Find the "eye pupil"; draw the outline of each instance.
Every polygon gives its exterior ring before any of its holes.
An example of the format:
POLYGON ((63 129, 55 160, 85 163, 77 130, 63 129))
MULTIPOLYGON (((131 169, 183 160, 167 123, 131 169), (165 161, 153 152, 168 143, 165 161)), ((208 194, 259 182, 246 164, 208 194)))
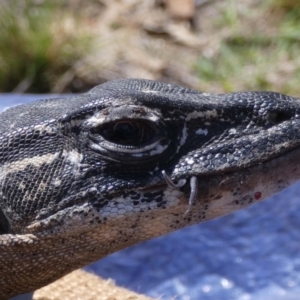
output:
POLYGON ((114 138, 120 141, 121 142, 126 142, 132 144, 138 143, 140 139, 141 135, 140 129, 137 123, 126 122, 123 123, 119 123, 114 126, 113 135, 114 133, 114 138))
POLYGON ((105 139, 106 141, 121 145, 128 146, 137 146, 147 142, 152 139, 155 135, 155 130, 152 125, 144 121, 122 120, 123 121, 111 122, 99 127, 91 129, 92 137, 95 141, 99 138, 105 139))

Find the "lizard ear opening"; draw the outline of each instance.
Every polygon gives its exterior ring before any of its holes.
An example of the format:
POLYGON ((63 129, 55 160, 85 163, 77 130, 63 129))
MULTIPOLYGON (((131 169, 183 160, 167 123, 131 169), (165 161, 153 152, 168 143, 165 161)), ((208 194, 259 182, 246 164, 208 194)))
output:
POLYGON ((2 210, 0 208, 0 235, 9 233, 10 231, 9 221, 8 220, 2 210))

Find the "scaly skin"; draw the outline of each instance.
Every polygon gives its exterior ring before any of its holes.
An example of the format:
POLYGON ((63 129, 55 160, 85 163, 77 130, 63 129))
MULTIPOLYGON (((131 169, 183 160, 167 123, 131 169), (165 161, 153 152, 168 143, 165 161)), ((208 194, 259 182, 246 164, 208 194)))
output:
POLYGON ((131 79, 114 81, 98 86, 86 94, 66 99, 43 100, 10 109, 0 114, 0 299, 32 291, 53 281, 73 270, 99 259, 115 251, 151 238, 200 222, 224 215, 266 198, 290 185, 300 178, 299 158, 300 150, 300 100, 276 93, 250 92, 219 95, 207 94, 157 82, 131 79))

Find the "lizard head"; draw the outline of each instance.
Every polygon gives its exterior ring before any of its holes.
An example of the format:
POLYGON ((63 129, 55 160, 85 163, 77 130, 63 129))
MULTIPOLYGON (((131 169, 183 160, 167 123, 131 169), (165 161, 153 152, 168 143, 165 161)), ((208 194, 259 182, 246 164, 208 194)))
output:
MULTIPOLYGON (((268 197, 288 186, 300 178, 299 158, 300 132, 300 103, 298 99, 271 92, 248 92, 218 95, 203 93, 167 84, 144 80, 116 80, 99 86, 86 94, 74 97, 43 100, 10 109, 0 115, 0 244, 11 244, 14 238, 24 236, 34 244, 45 240, 45 246, 39 246, 52 257, 63 251, 65 264, 58 260, 61 266, 51 271, 43 282, 48 282, 75 268, 93 261, 109 253, 144 240, 196 223, 226 214, 268 197), (76 255, 78 261, 70 266, 76 255)), ((41 284, 35 280, 30 289, 41 284)), ((27 247, 29 255, 32 248, 27 247)))

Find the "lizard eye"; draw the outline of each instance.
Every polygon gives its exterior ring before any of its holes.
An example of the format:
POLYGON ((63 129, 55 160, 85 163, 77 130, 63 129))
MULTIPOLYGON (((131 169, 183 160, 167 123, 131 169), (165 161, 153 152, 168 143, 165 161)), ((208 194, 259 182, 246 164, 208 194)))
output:
POLYGON ((145 122, 141 121, 127 120, 123 120, 125 121, 120 121, 112 122, 98 128, 94 128, 92 131, 93 134, 100 135, 106 140, 113 143, 121 145, 133 146, 137 146, 147 142, 155 135, 155 131, 153 127, 145 122))
POLYGON ((160 155, 167 147, 169 143, 167 140, 167 134, 165 130, 155 122, 148 120, 121 119, 123 120, 117 120, 105 123, 90 129, 90 138, 92 142, 89 146, 98 152, 111 157, 115 155, 118 157, 126 155, 132 155, 137 159, 146 159, 147 157, 160 155))
POLYGON ((135 164, 141 162, 152 161, 163 155, 169 150, 169 146, 172 140, 170 138, 170 130, 174 130, 165 123, 160 112, 147 107, 132 105, 124 105, 117 107, 108 107, 99 111, 84 122, 82 126, 88 134, 88 147, 96 152, 109 159, 130 164, 135 164))

